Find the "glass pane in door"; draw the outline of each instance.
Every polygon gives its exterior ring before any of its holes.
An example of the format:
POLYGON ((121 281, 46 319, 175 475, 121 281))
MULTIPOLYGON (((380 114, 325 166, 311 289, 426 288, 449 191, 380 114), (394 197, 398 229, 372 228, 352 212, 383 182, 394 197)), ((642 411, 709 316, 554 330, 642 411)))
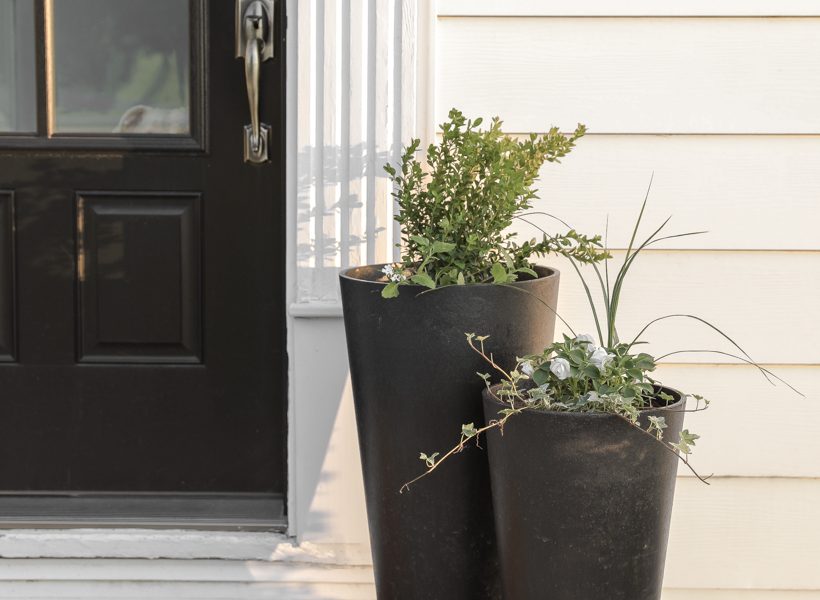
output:
POLYGON ((188 134, 190 130, 190 69, 189 0, 51 0, 51 62, 53 66, 52 120, 54 133, 188 134))
POLYGON ((36 129, 36 96, 34 14, 34 0, 0 0, 0 133, 33 133, 36 129))

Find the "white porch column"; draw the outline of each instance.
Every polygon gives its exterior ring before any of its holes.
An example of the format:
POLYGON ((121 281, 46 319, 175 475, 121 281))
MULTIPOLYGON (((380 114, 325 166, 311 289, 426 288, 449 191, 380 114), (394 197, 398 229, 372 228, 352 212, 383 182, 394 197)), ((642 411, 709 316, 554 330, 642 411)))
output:
POLYGON ((289 242, 290 337, 289 506, 291 530, 300 540, 335 546, 343 560, 369 561, 364 501, 337 280, 339 269, 348 266, 393 260, 398 233, 394 219, 390 184, 382 165, 397 160, 402 148, 412 137, 420 137, 426 146, 433 134, 433 74, 431 66, 435 8, 433 0, 290 0, 289 122, 293 128, 289 140, 290 184, 288 196, 291 238, 289 242))

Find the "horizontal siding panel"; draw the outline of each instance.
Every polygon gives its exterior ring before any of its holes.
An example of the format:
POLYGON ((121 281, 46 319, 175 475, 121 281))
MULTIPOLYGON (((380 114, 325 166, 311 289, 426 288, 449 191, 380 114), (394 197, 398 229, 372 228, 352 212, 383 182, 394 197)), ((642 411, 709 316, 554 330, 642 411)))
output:
POLYGON ((679 479, 673 514, 665 581, 667 587, 674 588, 789 590, 820 590, 820 571, 817 567, 820 554, 820 521, 817 508, 820 504, 820 479, 728 478, 713 481, 711 486, 706 486, 693 479, 679 479))
POLYGON ((442 16, 648 16, 793 16, 820 15, 820 7, 815 0, 688 0, 684 2, 659 2, 655 0, 580 0, 506 0, 502 2, 477 2, 473 0, 438 0, 438 14, 442 16))
MULTIPOLYGON (((670 365, 660 367, 655 375, 660 381, 683 392, 700 394, 712 401, 707 411, 686 414, 685 427, 700 435, 691 462, 701 475, 795 477, 820 478, 820 458, 812 461, 811 457, 820 457, 820 438, 817 434, 817 425, 820 420, 820 367, 775 367, 776 373, 809 397, 801 398, 783 386, 773 387, 752 367, 720 365, 670 365)), ((690 476, 691 472, 682 464, 678 475, 690 476)))
MULTIPOLYGON (((624 285, 617 319, 622 340, 631 340, 649 320, 666 314, 679 313, 695 314, 712 322, 737 341, 757 362, 772 364, 820 364, 820 323, 814 305, 820 293, 820 252, 696 252, 654 251, 644 253, 635 260, 624 285)), ((733 349, 709 329, 688 319, 672 319, 653 325, 645 337, 654 341, 643 348, 657 356, 670 351, 690 349, 714 349, 728 351, 733 349)), ((577 276, 566 259, 550 257, 540 262, 558 268, 562 274, 558 311, 577 332, 594 332, 594 324, 585 294, 577 276)), ((705 363, 726 362, 732 359, 710 354, 688 354, 671 357, 672 362, 705 363)), ((612 266, 619 266, 624 253, 616 253, 612 266)), ((590 268, 585 269, 590 285, 595 277, 590 268)))
POLYGON ((352 584, 369 584, 373 582, 373 571, 367 566, 330 565, 326 564, 295 564, 282 561, 245 561, 204 559, 200 560, 145 559, 56 559, 46 558, 20 559, 0 559, 0 582, 27 580, 40 581, 134 581, 169 582, 180 581, 220 583, 271 583, 276 584, 299 583, 352 584))
POLYGON ((728 589, 720 590, 665 589, 662 595, 662 600, 820 600, 820 591, 769 590, 728 589))
POLYGON ((568 129, 580 120, 596 133, 782 133, 797 134, 820 133, 820 19, 695 18, 601 19, 545 18, 440 18, 437 36, 437 119, 442 122, 450 107, 457 106, 470 115, 502 115, 510 132, 542 131, 552 123, 568 129))
POLYGON ((117 582, 58 582, 23 581, 0 583, 0 598, 7 600, 110 600, 117 599, 140 600, 253 600, 261 599, 298 600, 376 600, 373 584, 314 584, 310 583, 272 584, 223 584, 186 582, 182 583, 152 583, 127 581, 117 582))
MULTIPOLYGON (((534 209, 561 216, 580 232, 603 233, 608 216, 610 248, 625 248, 634 222, 650 181, 654 176, 649 201, 649 220, 654 223, 672 215, 668 232, 709 230, 708 234, 669 241, 658 247, 684 249, 739 249, 820 250, 820 167, 820 137, 728 136, 590 136, 579 141, 577 148, 560 165, 548 164, 544 166, 534 209)), ((553 232, 561 229, 554 221, 538 215, 532 222, 553 232)), ((529 236, 538 231, 519 220, 514 228, 529 236)))

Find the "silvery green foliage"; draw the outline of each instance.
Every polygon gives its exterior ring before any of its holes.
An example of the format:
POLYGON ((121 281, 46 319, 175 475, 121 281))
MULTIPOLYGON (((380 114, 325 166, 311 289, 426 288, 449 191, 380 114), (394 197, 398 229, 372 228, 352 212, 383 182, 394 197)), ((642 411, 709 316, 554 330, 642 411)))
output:
POLYGON ((391 266, 383 296, 397 296, 401 284, 412 283, 430 288, 477 283, 511 283, 523 275, 535 276, 530 258, 552 253, 568 256, 581 263, 596 262, 608 256, 602 249, 600 236, 588 237, 573 230, 555 235, 544 233, 541 240, 533 239, 519 243, 508 229, 515 218, 523 218, 537 197, 534 185, 544 162, 558 162, 574 148, 575 142, 586 133, 582 124, 569 136, 553 128, 543 135, 532 134, 519 141, 501 132, 501 121, 495 117, 486 131, 479 129, 483 119, 468 120, 459 110, 451 109, 448 122, 441 125, 441 141, 429 146, 423 161, 418 158, 420 142, 417 138, 405 148, 398 170, 390 164, 384 166, 395 186, 394 195, 400 210, 396 217, 401 227, 402 262, 391 266))
MULTIPOLYGON (((673 402, 675 398, 662 390, 660 384, 649 375, 656 367, 655 359, 647 353, 630 353, 630 345, 623 343, 609 350, 596 345, 588 334, 574 337, 563 336, 563 341, 552 344, 540 354, 519 359, 515 369, 502 382, 495 394, 513 407, 524 406, 535 409, 574 412, 604 412, 618 415, 636 427, 642 428, 639 419, 641 410, 664 406, 673 402), (567 366, 568 371, 564 377, 563 365, 567 366), (562 365, 562 369, 556 369, 556 364, 562 365)), ((670 447, 688 455, 699 437, 684 429, 678 442, 668 442, 670 447)), ((650 416, 645 431, 651 434, 659 441, 664 442, 663 430, 667 427, 664 417, 650 416)), ((695 411, 707 408, 710 402, 699 395, 692 395, 696 402, 695 411)), ((468 342, 474 345, 469 335, 468 342)))

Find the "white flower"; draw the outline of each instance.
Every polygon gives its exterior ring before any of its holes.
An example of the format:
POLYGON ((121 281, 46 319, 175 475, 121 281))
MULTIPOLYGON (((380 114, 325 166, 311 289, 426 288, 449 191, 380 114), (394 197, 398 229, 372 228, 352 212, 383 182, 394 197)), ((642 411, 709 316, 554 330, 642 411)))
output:
POLYGON ((586 396, 586 401, 589 402, 599 402, 600 398, 597 392, 593 391, 590 391, 586 396))
POLYGON ((569 362, 565 359, 559 357, 552 360, 550 365, 550 369, 551 373, 555 375, 559 380, 563 380, 570 376, 570 366, 569 362))
POLYGON ((541 392, 546 393, 548 390, 548 385, 549 384, 545 383, 538 387, 538 388, 541 392))
POLYGON ((614 355, 607 352, 605 348, 600 347, 596 347, 593 351, 590 356, 590 362, 597 367, 599 371, 603 371, 605 367, 614 357, 614 355))
POLYGON ((406 278, 405 275, 399 271, 396 271, 394 264, 387 264, 382 268, 382 272, 386 275, 389 281, 394 282, 401 282, 407 279, 406 278))
POLYGON ((580 334, 575 337, 575 341, 579 343, 585 343, 587 351, 589 352, 595 347, 594 338, 591 334, 580 334))
POLYGON ((522 373, 530 377, 534 374, 534 368, 531 361, 525 361, 521 363, 520 369, 522 373))

